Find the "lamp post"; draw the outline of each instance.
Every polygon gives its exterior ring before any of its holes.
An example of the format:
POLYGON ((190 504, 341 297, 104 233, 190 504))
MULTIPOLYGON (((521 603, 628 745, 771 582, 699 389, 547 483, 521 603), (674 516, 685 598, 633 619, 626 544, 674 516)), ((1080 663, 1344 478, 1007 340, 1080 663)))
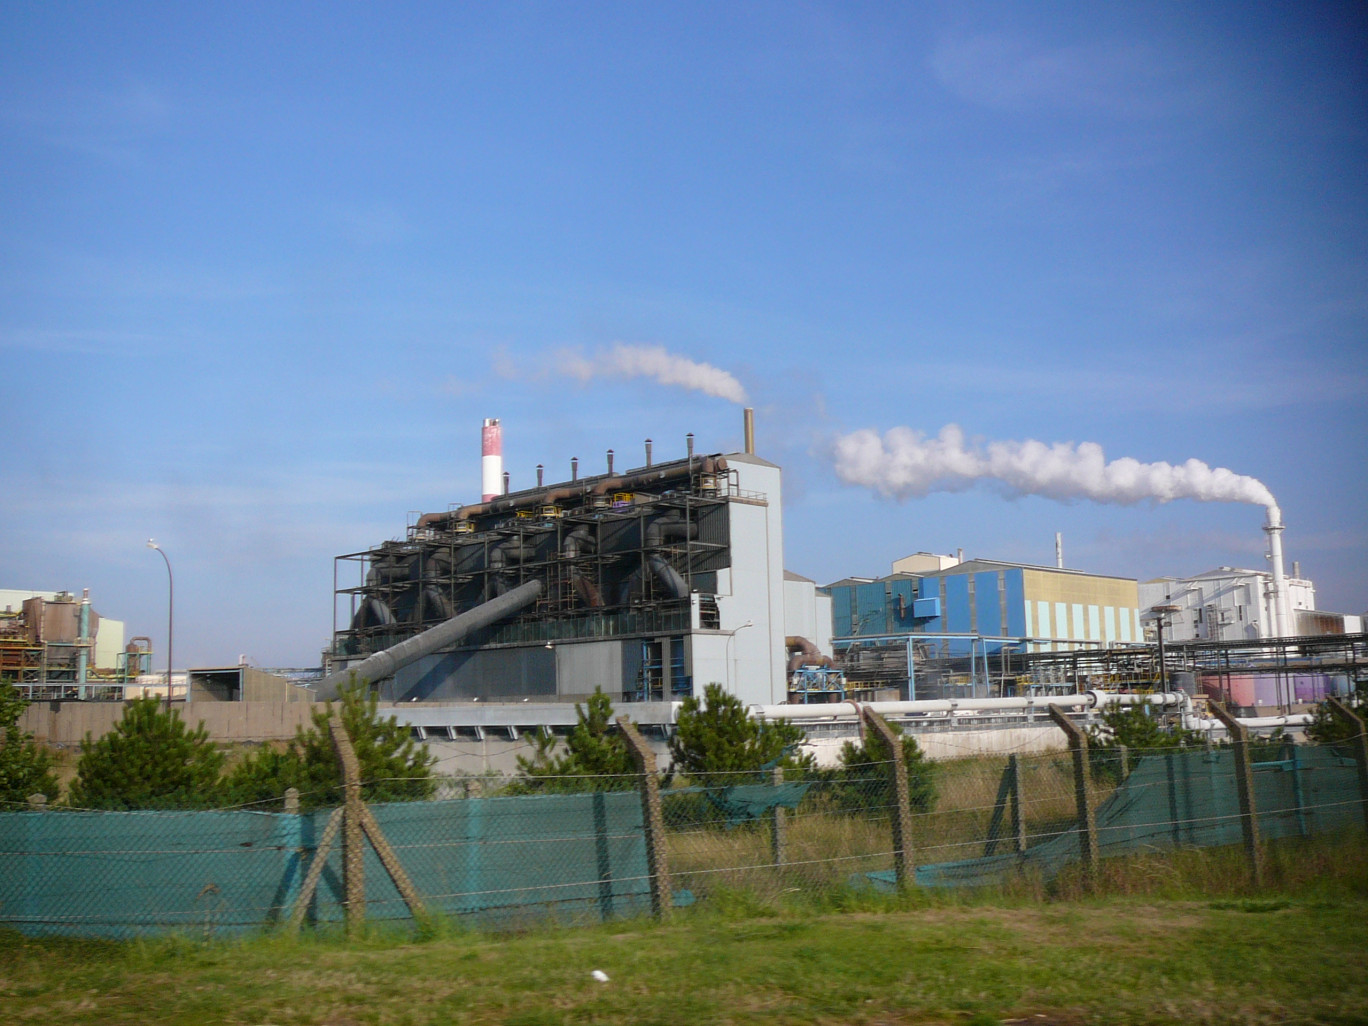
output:
POLYGON ((731 650, 731 642, 739 631, 755 626, 752 620, 748 620, 728 632, 728 635, 724 653, 727 662, 728 686, 729 691, 731 691, 734 673, 733 672, 731 650))
POLYGON ((157 551, 162 557, 166 565, 168 576, 168 647, 167 696, 166 700, 168 713, 170 712, 172 696, 173 650, 174 585, 174 580, 169 559, 154 539, 148 539, 147 547, 157 551))
POLYGON ((1156 620, 1158 640, 1158 652, 1161 692, 1167 694, 1167 679, 1164 640, 1165 619, 1167 614, 1181 611, 1181 607, 1172 603, 1152 606, 1150 611, 1156 615, 1156 620))

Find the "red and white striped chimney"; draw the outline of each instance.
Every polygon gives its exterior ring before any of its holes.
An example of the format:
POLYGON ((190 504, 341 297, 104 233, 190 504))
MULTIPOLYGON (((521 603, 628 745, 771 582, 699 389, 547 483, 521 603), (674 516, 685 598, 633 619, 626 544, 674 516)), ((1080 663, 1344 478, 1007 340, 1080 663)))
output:
POLYGON ((482 429, 482 457, 481 461, 482 481, 482 501, 487 502, 499 496, 502 490, 502 445, 500 419, 494 418, 484 418, 482 429))

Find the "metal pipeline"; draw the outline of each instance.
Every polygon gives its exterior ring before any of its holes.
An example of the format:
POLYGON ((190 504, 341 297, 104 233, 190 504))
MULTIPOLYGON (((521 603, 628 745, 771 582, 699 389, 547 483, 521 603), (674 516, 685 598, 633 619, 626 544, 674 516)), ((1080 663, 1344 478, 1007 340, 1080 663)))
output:
POLYGON ((535 601, 543 591, 541 581, 530 581, 506 593, 389 648, 371 655, 356 665, 323 678, 313 688, 316 699, 325 701, 335 699, 340 688, 353 682, 363 686, 390 676, 426 655, 455 644, 471 633, 502 620, 535 601))

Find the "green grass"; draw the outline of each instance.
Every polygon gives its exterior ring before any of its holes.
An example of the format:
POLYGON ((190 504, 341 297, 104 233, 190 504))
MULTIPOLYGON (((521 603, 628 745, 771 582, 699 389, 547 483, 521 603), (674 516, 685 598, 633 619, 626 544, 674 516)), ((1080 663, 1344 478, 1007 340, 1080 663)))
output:
POLYGON ((234 943, 35 940, 0 933, 0 1006, 11 1023, 364 1024, 481 1023, 535 1024, 826 1023, 832 1024, 989 1023, 1368 1023, 1368 899, 1337 887, 1333 897, 1292 891, 1212 900, 1158 900, 1125 896, 1044 903, 993 896, 910 895, 901 897, 834 891, 761 900, 745 892, 721 893, 706 907, 682 912, 666 925, 646 921, 492 938, 438 927, 424 940, 377 931, 361 939, 267 936, 234 943), (591 978, 595 968, 610 976, 606 984, 591 978))

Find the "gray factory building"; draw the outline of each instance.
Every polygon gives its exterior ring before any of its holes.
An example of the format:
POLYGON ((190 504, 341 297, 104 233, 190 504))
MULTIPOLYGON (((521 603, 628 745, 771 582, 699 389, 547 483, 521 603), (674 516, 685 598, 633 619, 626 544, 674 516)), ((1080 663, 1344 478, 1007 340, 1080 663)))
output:
MULTIPOLYGON (((606 473, 581 478, 574 463, 569 481, 538 487, 419 517, 404 539, 336 558, 336 591, 339 622, 335 627, 331 669, 334 673, 463 613, 476 610, 532 581, 541 585, 522 607, 446 648, 424 655, 380 684, 381 698, 402 702, 566 703, 580 701, 600 687, 616 703, 669 703, 718 682, 749 704, 772 704, 786 700, 786 634, 780 468, 755 455, 749 416, 746 453, 694 455, 691 435, 685 458, 655 464, 648 441, 644 465, 618 472, 609 453, 606 473)), ((789 617, 812 623, 813 611, 790 608, 789 617)))

